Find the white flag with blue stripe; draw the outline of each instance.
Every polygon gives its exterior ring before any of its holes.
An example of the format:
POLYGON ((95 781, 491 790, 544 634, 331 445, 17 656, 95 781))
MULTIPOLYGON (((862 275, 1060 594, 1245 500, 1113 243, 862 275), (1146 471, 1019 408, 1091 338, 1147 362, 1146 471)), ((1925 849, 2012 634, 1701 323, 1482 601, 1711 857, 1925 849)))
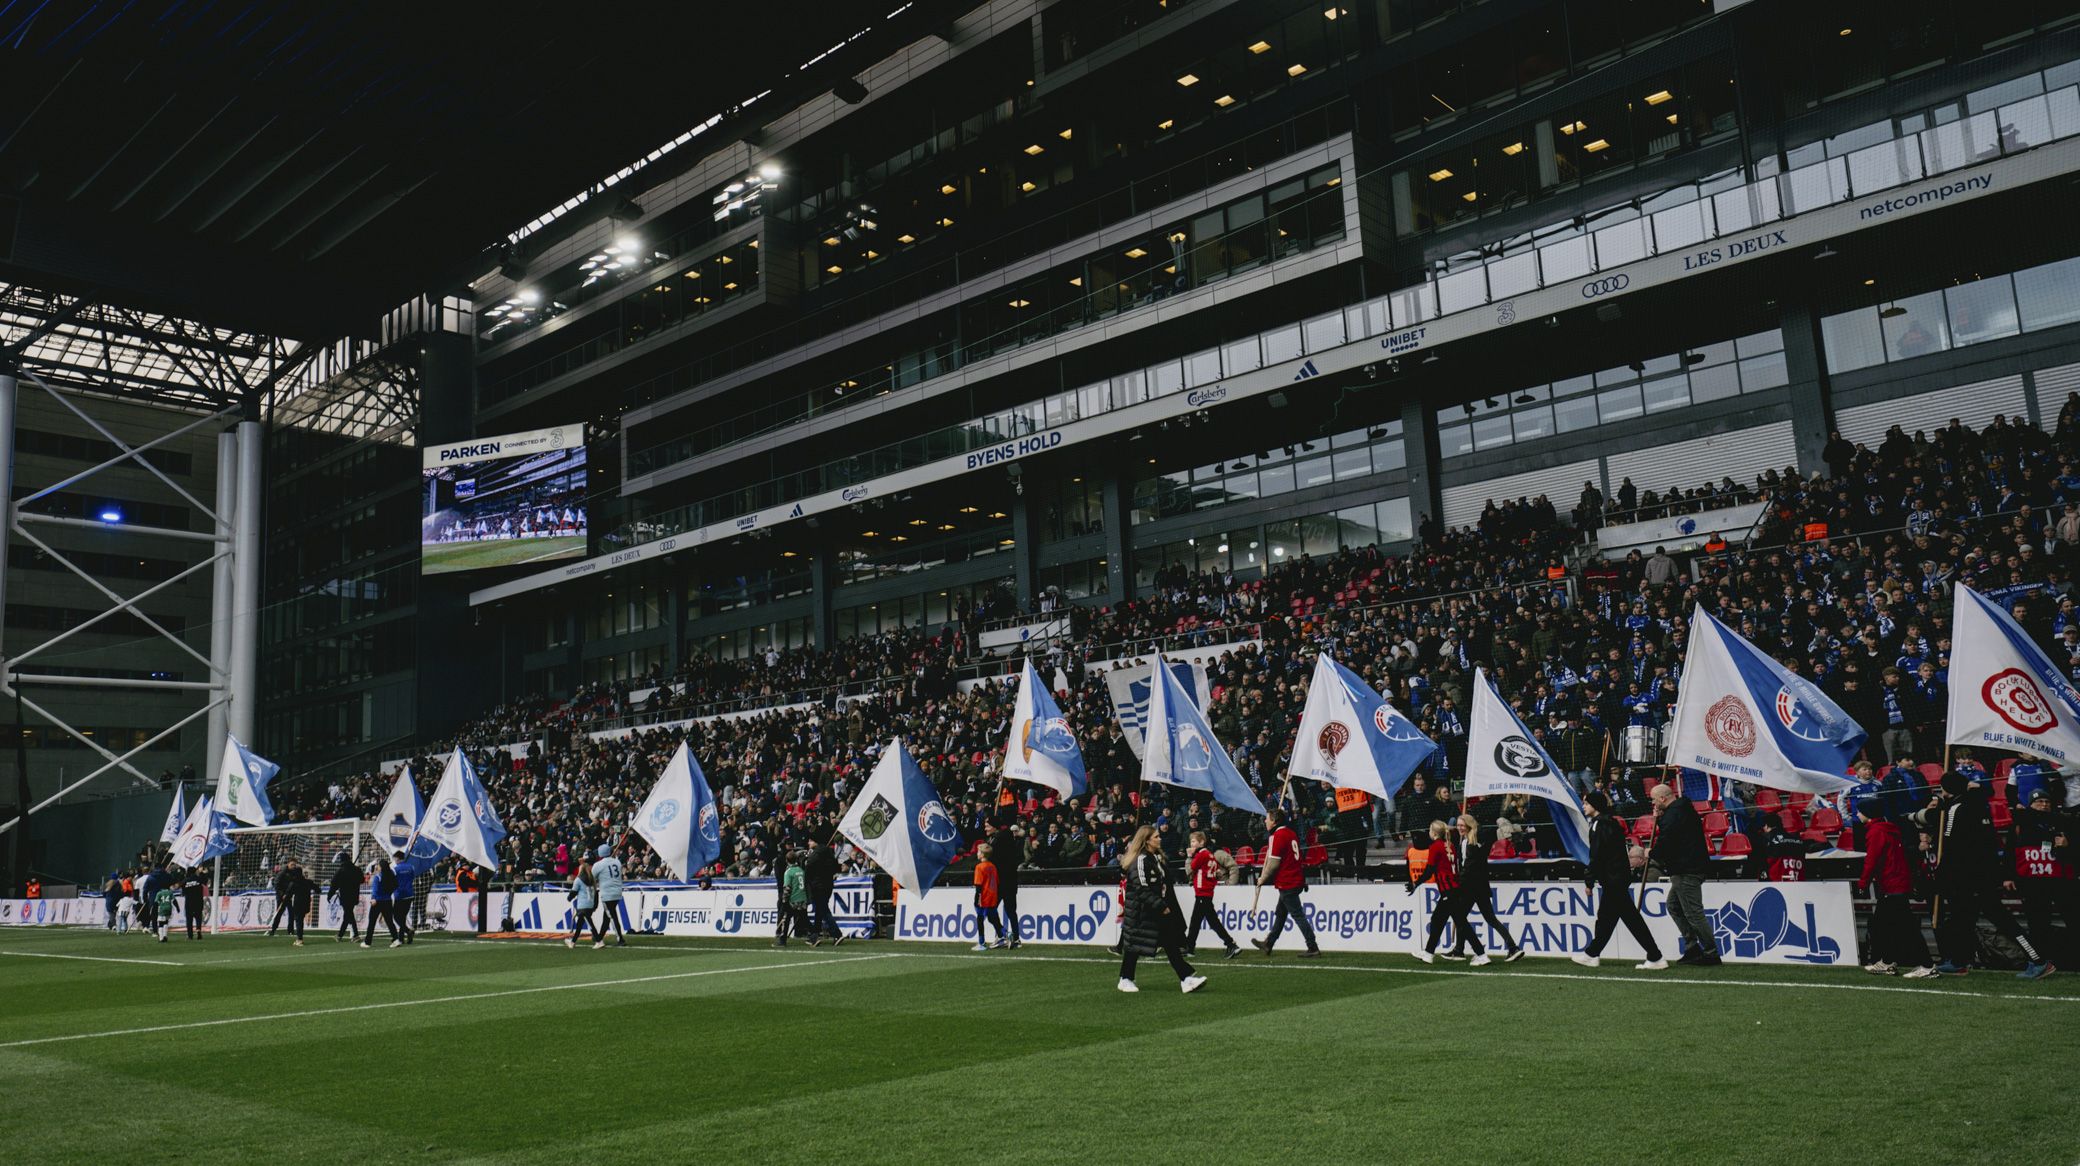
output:
MULTIPOLYGON (((1151 696, 1152 665, 1142 664, 1113 669, 1104 675, 1116 719, 1121 726, 1130 749, 1138 760, 1144 757, 1151 696)), ((1167 666, 1197 707, 1205 708, 1210 696, 1210 685, 1204 663, 1172 661, 1167 666)))
POLYGON ((1564 779, 1552 758, 1496 691, 1483 668, 1476 668, 1472 701, 1472 720, 1467 749, 1465 791, 1467 798, 1524 794, 1545 799, 1550 805, 1552 822, 1563 846, 1577 862, 1589 862, 1589 823, 1578 791, 1564 779))
POLYGON ((401 851, 424 862, 417 869, 426 869, 439 854, 439 846, 428 838, 414 836, 424 815, 425 804, 416 788, 416 781, 410 766, 405 765, 394 780, 392 791, 377 816, 374 828, 375 836, 385 855, 401 851))
POLYGON ((202 793, 188 813, 180 832, 171 844, 172 860, 185 867, 198 867, 211 858, 235 852, 237 846, 228 833, 233 820, 226 815, 216 811, 209 795, 202 793))
POLYGON ((1408 778, 1436 749, 1435 744, 1366 682, 1323 651, 1318 656, 1287 774, 1339 788, 1360 790, 1380 800, 1391 800, 1408 778))
POLYGON ((1947 743, 2026 753, 2065 767, 2080 757, 2080 691, 2007 611, 1961 581, 1955 585, 1953 650, 1950 663, 1947 743))
POLYGON ((1868 734, 1812 682, 1797 676, 1699 607, 1694 611, 1667 759, 1668 764, 1779 789, 1827 795, 1838 794, 1855 784, 1847 774, 1868 734))
POLYGON ((1190 698, 1158 653, 1150 692, 1148 730, 1141 780, 1203 791, 1220 804, 1264 814, 1265 808, 1214 735, 1200 708, 1190 698))
POLYGON ((183 807, 184 797, 184 782, 179 782, 176 787, 170 806, 162 828, 160 842, 171 844, 181 833, 186 817, 183 807))
POLYGON ((414 833, 414 845, 407 848, 414 860, 420 859, 421 842, 430 842, 492 872, 500 869, 495 848, 507 833, 489 802, 486 791, 472 766, 459 748, 450 755, 441 778, 414 833))
POLYGON ((1040 677, 1031 659, 1027 656, 1005 746, 1001 770, 1003 778, 1050 787, 1062 798, 1082 796, 1088 791, 1085 765, 1076 736, 1040 677))
POLYGON ((228 735, 213 801, 216 811, 239 822, 256 826, 270 825, 273 815, 272 806, 265 793, 266 785, 279 773, 280 767, 252 752, 234 736, 228 735))
POLYGON ((647 841, 679 879, 689 881, 720 859, 719 814, 711 789, 686 743, 682 741, 643 803, 630 820, 631 827, 647 841))
POLYGON ((902 888, 923 897, 960 850, 962 836, 931 783, 897 739, 890 742, 837 828, 902 888))

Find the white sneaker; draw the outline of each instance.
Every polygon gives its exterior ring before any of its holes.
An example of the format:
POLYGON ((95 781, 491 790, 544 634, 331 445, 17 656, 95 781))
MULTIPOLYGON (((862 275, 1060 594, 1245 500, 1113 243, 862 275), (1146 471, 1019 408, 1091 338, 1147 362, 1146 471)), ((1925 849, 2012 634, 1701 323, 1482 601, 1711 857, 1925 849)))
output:
POLYGON ((1419 950, 1412 953, 1416 959, 1426 964, 1435 964, 1436 957, 1433 952, 1425 950, 1419 950))
POLYGON ((603 941, 596 941, 592 946, 594 950, 601 950, 606 946, 603 941))
POLYGON ((1473 956, 1469 962, 1469 967, 1480 967, 1489 965, 1492 961, 1485 953, 1473 956))
POLYGON ((1600 958, 1577 952, 1570 955, 1570 959, 1575 963, 1582 966, 1592 968, 1600 967, 1600 958))
POLYGON ((567 949, 575 949, 575 941, 570 938, 565 938, 564 943, 567 949))
POLYGON ((1138 992, 1139 988, 1132 979, 1121 978, 1118 983, 1118 990, 1122 992, 1133 993, 1138 992))
POLYGON ((1893 975, 1896 971, 1896 964, 1884 961, 1875 961, 1863 966, 1862 970, 1868 973, 1876 975, 1893 975))
POLYGON ((1191 993, 1203 986, 1206 982, 1206 977, 1194 974, 1180 981, 1180 988, 1183 993, 1191 993))
POLYGON ((1904 978, 1915 979, 1934 979, 1941 978, 1941 974, 1933 965, 1924 965, 1906 973, 1904 978))
POLYGON ((361 941, 358 946, 364 949, 367 949, 371 947, 371 943, 367 941, 361 941))
POLYGON ((979 952, 986 952, 990 950, 990 945, 984 942, 978 942, 974 945, 973 950, 979 952))
POLYGON ((1666 970, 1669 966, 1668 962, 1665 958, 1646 961, 1637 965, 1637 970, 1666 970))
POLYGON ((300 947, 304 946, 304 940, 300 939, 292 940, 292 945, 300 947))
POLYGON ((403 941, 398 939, 393 939, 389 946, 394 949, 403 946, 403 941))

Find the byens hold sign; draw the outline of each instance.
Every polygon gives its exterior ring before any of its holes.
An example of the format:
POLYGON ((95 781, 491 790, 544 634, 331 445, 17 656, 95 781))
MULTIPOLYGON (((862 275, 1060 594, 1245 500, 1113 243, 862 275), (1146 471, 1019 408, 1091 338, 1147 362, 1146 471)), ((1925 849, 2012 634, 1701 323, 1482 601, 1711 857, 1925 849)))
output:
POLYGON ((966 457, 966 469, 972 470, 1006 462, 1055 448, 1062 444, 1063 436, 1059 429, 1030 435, 1009 442, 970 452, 966 457))

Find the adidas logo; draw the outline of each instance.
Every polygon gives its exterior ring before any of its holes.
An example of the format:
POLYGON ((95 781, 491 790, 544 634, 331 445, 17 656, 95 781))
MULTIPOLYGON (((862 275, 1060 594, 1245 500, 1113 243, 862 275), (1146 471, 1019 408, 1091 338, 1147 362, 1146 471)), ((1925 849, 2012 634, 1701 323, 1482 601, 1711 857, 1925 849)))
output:
POLYGON ((798 502, 793 507, 789 515, 790 518, 799 518, 803 516, 804 512, 803 506, 798 502))
POLYGON ((1321 375, 1313 361, 1310 359, 1305 362, 1293 376, 1291 381, 1300 381, 1321 375))

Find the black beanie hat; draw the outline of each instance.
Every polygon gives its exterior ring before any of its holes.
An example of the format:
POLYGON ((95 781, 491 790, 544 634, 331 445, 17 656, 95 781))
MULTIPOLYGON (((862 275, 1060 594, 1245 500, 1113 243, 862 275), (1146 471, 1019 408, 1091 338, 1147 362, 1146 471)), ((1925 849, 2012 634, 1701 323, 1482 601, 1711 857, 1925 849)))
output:
POLYGON ((1940 786, 1944 792, 1953 797, 1961 797, 1965 795, 1970 785, 1968 778, 1963 774, 1955 770, 1950 770, 1942 775, 1940 779, 1940 786))
POLYGON ((1586 794, 1585 799, 1588 805, 1593 808, 1600 814, 1609 813, 1611 806, 1609 798, 1602 790, 1591 790, 1586 794))

